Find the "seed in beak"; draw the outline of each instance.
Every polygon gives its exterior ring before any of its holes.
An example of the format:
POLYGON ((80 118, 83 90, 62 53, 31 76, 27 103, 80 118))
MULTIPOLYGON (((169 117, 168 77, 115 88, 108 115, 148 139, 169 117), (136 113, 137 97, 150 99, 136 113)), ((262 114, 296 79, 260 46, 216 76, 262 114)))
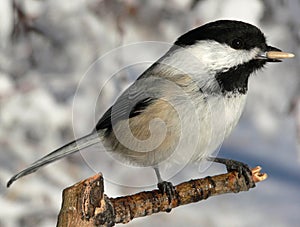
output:
POLYGON ((292 58, 296 56, 292 53, 283 52, 277 51, 268 51, 266 54, 267 58, 272 59, 279 59, 292 58))

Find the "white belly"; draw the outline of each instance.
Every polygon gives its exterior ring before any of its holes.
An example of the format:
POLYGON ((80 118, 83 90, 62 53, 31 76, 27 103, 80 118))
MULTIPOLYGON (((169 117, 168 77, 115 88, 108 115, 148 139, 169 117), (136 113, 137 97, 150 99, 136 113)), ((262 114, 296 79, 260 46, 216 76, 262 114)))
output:
MULTIPOLYGON (((198 161, 211 155, 223 142, 226 137, 228 137, 238 122, 243 111, 246 99, 246 95, 239 95, 233 96, 229 97, 217 96, 212 96, 208 99, 204 99, 204 102, 199 100, 197 107, 197 120, 195 120, 193 112, 187 112, 182 120, 181 124, 183 128, 181 129, 183 138, 182 139, 183 146, 182 147, 183 150, 176 155, 178 159, 186 159, 184 160, 178 160, 177 163, 188 162, 187 158, 191 161, 198 161), (186 136, 183 136, 185 132, 186 136)), ((201 97, 202 101, 203 97, 201 97)))
POLYGON ((116 158, 134 165, 141 166, 172 166, 174 163, 183 166, 192 161, 200 160, 212 154, 222 143, 236 125, 241 115, 244 106, 246 95, 239 95, 235 97, 209 96, 210 98, 203 98, 202 94, 198 93, 196 97, 190 97, 174 96, 165 102, 165 104, 156 102, 142 114, 137 116, 129 121, 131 130, 124 126, 125 121, 119 122, 114 129, 114 133, 110 137, 106 138, 107 146, 114 154, 116 158), (162 121, 158 124, 150 122, 154 119, 159 119, 162 121), (171 107, 172 111, 163 111, 171 107))

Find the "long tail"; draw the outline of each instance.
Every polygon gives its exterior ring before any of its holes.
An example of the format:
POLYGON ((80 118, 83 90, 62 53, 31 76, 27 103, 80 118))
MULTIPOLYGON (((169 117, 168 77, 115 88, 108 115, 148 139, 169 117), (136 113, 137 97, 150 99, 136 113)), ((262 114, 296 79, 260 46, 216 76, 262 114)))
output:
POLYGON ((99 142, 99 136, 97 132, 93 131, 92 133, 73 141, 54 151, 45 156, 33 163, 27 168, 23 170, 15 175, 8 181, 7 186, 8 187, 15 181, 20 178, 36 171, 41 167, 48 164, 53 162, 66 156, 93 145, 99 142))

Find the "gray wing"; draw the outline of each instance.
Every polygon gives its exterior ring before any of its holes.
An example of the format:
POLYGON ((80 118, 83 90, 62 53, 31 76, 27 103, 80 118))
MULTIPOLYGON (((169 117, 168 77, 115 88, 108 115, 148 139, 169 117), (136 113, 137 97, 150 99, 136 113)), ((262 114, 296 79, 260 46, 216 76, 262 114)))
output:
POLYGON ((128 119, 136 116, 140 114, 159 97, 159 89, 152 86, 154 84, 148 84, 155 81, 155 78, 150 78, 152 79, 138 80, 127 89, 122 94, 116 101, 104 114, 98 122, 95 128, 96 131, 101 130, 111 131, 113 124, 117 123, 118 121, 128 119))

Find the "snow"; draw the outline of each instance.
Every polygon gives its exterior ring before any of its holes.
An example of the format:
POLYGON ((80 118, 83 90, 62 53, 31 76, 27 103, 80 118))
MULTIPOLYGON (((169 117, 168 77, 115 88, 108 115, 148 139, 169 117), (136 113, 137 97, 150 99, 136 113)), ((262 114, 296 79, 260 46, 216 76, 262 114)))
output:
MULTIPOLYGON (((48 166, 41 170, 16 182, 9 189, 5 187, 7 180, 14 174, 45 154, 77 137, 89 132, 97 120, 115 99, 141 72, 162 55, 172 42, 182 33, 206 22, 218 19, 233 19, 242 20, 259 26, 265 33, 269 43, 284 50, 300 55, 299 40, 300 35, 299 17, 300 5, 298 1, 290 0, 251 0, 202 0, 192 7, 193 0, 151 1, 124 0, 114 1, 84 0, 68 1, 48 0, 42 1, 26 0, 21 3, 29 17, 45 32, 46 36, 33 33, 22 33, 12 41, 11 34, 13 27, 12 0, 1 0, 0 5, 0 158, 0 226, 54 226, 61 206, 61 194, 63 189, 100 171, 105 175, 105 191, 110 196, 117 196, 155 188, 155 178, 153 170, 132 168, 127 173, 122 165, 105 153, 96 159, 97 146, 48 166)), ((245 111, 239 124, 231 136, 225 142, 219 152, 220 156, 240 160, 252 166, 260 165, 270 177, 248 192, 218 196, 201 202, 173 209, 169 214, 162 213, 134 220, 128 226, 151 226, 155 225, 174 226, 298 226, 300 205, 300 108, 299 95, 300 81, 298 64, 299 60, 295 58, 278 64, 270 64, 261 72, 251 78, 249 93, 245 111)), ((225 172, 225 167, 214 164, 205 172, 199 172, 199 166, 192 165, 185 168, 171 180, 175 184, 186 180, 225 172)))
POLYGON ((197 7, 199 10, 199 15, 201 15, 205 21, 212 21, 218 19, 225 19, 242 20, 252 24, 257 25, 262 16, 263 12, 263 2, 258 0, 246 1, 248 0, 242 0, 238 1, 234 0, 229 0, 225 1, 221 0, 210 1, 206 0, 199 3, 197 7))
POLYGON ((0 14, 0 45, 2 48, 5 47, 5 46, 9 40, 10 36, 11 31, 12 33, 13 21, 13 12, 11 6, 11 0, 3 0, 1 1, 0 14))

